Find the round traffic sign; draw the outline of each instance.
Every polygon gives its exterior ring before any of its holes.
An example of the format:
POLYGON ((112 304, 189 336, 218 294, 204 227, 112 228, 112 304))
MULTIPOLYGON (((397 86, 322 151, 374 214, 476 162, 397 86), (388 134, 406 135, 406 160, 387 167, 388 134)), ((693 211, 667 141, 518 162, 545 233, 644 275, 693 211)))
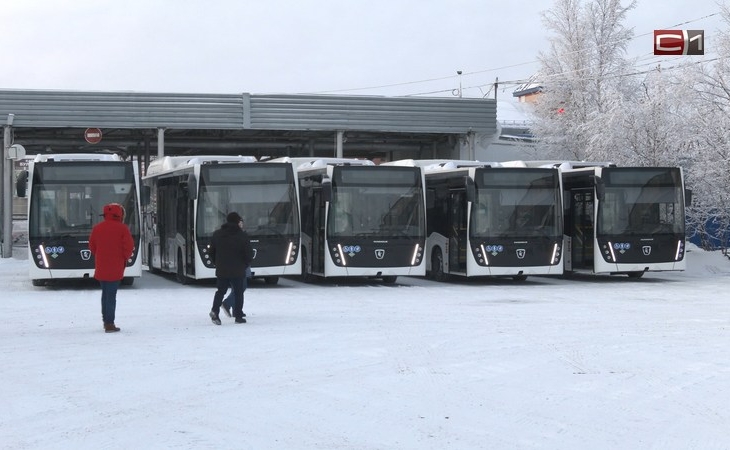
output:
POLYGON ((87 128, 84 133, 84 137, 87 142, 91 144, 95 144, 99 143, 102 139, 102 131, 98 128, 87 128))

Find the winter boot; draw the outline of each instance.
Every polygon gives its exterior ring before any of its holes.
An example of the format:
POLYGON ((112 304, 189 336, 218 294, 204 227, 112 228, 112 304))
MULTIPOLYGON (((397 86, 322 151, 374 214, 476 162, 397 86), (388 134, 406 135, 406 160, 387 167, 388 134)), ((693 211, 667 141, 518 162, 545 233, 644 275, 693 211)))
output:
POLYGON ((116 325, 112 322, 113 323, 105 323, 104 325, 104 329, 106 333, 120 332, 120 328, 115 326, 116 325))

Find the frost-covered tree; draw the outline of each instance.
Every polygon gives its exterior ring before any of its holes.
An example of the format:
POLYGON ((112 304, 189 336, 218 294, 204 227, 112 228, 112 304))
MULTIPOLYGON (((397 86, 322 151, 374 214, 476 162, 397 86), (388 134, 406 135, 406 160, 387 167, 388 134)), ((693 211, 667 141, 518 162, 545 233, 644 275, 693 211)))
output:
POLYGON ((606 123, 606 115, 610 113, 617 100, 633 91, 622 75, 627 72, 630 63, 625 59, 626 46, 634 33, 622 25, 628 11, 635 7, 636 0, 631 1, 624 7, 619 0, 556 0, 553 8, 543 13, 543 20, 550 33, 550 50, 539 55, 541 65, 539 82, 543 88, 543 94, 537 102, 533 130, 547 156, 551 157, 583 160, 590 159, 601 159, 613 149, 604 146, 596 148, 595 131, 606 123))
POLYGON ((685 164, 692 159, 698 146, 698 133, 696 127, 687 118, 695 115, 698 104, 695 88, 698 80, 695 70, 676 68, 668 76, 660 67, 649 73, 637 84, 633 85, 634 91, 629 95, 617 95, 610 104, 600 126, 596 127, 592 136, 592 146, 605 154, 605 158, 626 166, 675 166, 685 164))
MULTIPOLYGON (((690 221, 705 242, 712 235, 720 240, 720 244, 726 248, 730 239, 730 32, 726 26, 726 30, 720 30, 714 44, 718 57, 712 66, 701 66, 698 71, 702 78, 695 92, 696 109, 694 115, 690 116, 688 122, 695 126, 699 148, 692 160, 686 184, 693 190, 693 204, 689 211, 690 221), (708 221, 717 231, 707 230, 708 221)), ((723 3, 720 7, 724 24, 730 28, 730 7, 723 3)))

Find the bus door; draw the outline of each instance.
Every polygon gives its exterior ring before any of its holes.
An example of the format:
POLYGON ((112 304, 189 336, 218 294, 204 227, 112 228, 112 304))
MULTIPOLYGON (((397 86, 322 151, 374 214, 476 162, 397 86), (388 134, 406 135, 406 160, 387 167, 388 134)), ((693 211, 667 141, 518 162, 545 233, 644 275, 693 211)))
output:
POLYGON ((174 255, 171 255, 171 243, 173 236, 171 225, 174 224, 173 216, 175 212, 173 206, 173 198, 174 190, 169 182, 169 179, 160 179, 158 187, 157 204, 158 230, 159 242, 160 264, 161 269, 165 270, 169 270, 175 266, 174 255))
POLYGON ((181 242, 178 242, 182 249, 184 260, 182 262, 184 266, 184 274, 190 274, 194 266, 192 238, 192 209, 190 206, 191 201, 188 194, 187 183, 181 183, 177 192, 176 205, 176 212, 175 223, 177 224, 176 231, 176 235, 181 242))
POLYGON ((449 244, 449 273, 457 272, 466 273, 467 233, 467 200, 465 191, 461 190, 459 191, 451 191, 449 195, 449 222, 451 225, 448 232, 449 244))
POLYGON ((595 218, 594 209, 594 193, 593 188, 576 188, 571 191, 570 220, 564 225, 569 229, 567 234, 571 237, 572 249, 571 255, 573 268, 593 269, 594 265, 593 261, 594 251, 594 222, 595 218))
POLYGON ((324 274, 324 255, 326 251, 325 238, 325 224, 326 204, 323 198, 321 188, 317 188, 312 191, 312 202, 313 214, 311 214, 312 222, 312 247, 311 251, 312 265, 311 269, 313 273, 319 273, 324 274))

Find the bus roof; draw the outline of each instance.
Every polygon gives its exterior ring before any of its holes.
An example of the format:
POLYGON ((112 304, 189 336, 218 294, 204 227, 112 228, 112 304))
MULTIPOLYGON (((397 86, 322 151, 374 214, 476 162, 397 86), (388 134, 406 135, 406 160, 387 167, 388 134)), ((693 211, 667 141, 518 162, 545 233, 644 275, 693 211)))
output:
POLYGON ((193 166, 198 164, 213 163, 249 163, 258 161, 254 156, 206 155, 205 155, 203 156, 165 156, 150 163, 147 172, 147 176, 173 171, 179 168, 193 166))
POLYGON ((306 170, 326 167, 328 165, 347 165, 372 166, 376 165, 372 161, 364 159, 348 158, 333 158, 297 157, 282 157, 269 160, 266 162, 287 163, 291 163, 295 170, 306 170))
POLYGON ((382 165, 412 166, 410 167, 423 167, 424 169, 435 170, 441 169, 446 170, 467 167, 498 167, 500 163, 492 162, 485 162, 474 160, 460 160, 438 159, 404 159, 385 163, 382 165))
POLYGON ((70 153, 68 154, 37 154, 33 160, 33 162, 63 161, 121 161, 119 154, 76 154, 70 153))
POLYGON ((546 160, 537 160, 533 161, 512 161, 501 163, 507 167, 508 164, 525 164, 523 165, 511 165, 508 167, 530 167, 553 168, 559 168, 562 170, 578 169, 596 167, 616 167, 616 163, 608 162, 576 161, 546 160))

